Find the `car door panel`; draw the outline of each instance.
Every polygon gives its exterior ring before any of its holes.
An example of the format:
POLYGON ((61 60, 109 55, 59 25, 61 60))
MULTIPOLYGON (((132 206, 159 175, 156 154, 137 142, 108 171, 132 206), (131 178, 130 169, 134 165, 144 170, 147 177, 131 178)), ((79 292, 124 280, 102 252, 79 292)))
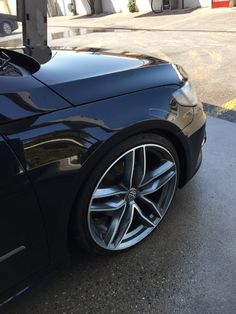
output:
POLYGON ((35 194, 30 182, 22 166, 11 149, 0 135, 0 227, 0 293, 1 293, 19 283, 33 273, 45 267, 49 263, 47 242, 41 214, 35 194))

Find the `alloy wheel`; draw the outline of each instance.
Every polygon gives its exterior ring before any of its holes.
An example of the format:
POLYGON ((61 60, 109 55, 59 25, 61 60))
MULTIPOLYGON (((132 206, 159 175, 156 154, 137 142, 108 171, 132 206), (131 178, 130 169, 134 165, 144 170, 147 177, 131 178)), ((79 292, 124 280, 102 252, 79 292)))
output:
POLYGON ((155 229, 165 214, 173 198, 176 189, 177 177, 177 170, 176 163, 172 155, 165 147, 154 144, 146 144, 137 146, 129 150, 116 159, 101 177, 92 195, 89 206, 88 213, 88 225, 91 236, 98 246, 111 251, 127 249, 141 241, 155 229))

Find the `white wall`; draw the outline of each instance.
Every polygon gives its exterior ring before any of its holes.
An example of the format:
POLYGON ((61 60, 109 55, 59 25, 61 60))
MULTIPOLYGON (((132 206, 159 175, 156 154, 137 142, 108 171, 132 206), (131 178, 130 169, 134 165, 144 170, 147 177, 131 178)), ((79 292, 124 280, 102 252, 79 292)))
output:
POLYGON ((9 5, 11 10, 11 14, 16 15, 17 13, 16 4, 16 0, 8 0, 9 5))
MULTIPOLYGON (((18 14, 15 12, 17 11, 16 8, 16 0, 8 0, 8 4, 11 12, 9 12, 13 15, 14 15, 18 14)), ((6 11, 6 8, 4 4, 3 5, 3 1, 0 1, 0 13, 8 13, 6 14, 10 13, 6 11)))
POLYGON ((76 9, 78 14, 82 15, 91 14, 91 10, 89 5, 87 1, 88 0, 76 0, 76 9))
POLYGON ((211 7, 211 0, 185 0, 185 8, 203 7, 211 7))
MULTIPOLYGON (((105 12, 108 13, 129 12, 128 5, 128 0, 102 0, 104 13, 105 12)), ((149 11, 151 10, 150 1, 148 0, 136 0, 137 8, 138 6, 139 11, 149 11)), ((156 1, 160 1, 162 0, 158 0, 156 1)))
MULTIPOLYGON (((105 13, 126 12, 128 12, 128 0, 102 0, 103 5, 103 9, 105 13)), ((208 7, 212 6, 211 5, 211 0, 185 0, 185 8, 208 7)), ((136 0, 137 8, 138 6, 139 11, 151 11, 151 6, 150 4, 151 0, 136 0)), ((179 0, 179 8, 183 7, 182 6, 182 0, 179 0)), ((161 2, 161 0, 156 0, 157 4, 161 2)), ((80 1, 82 0, 78 0, 76 1, 80 1)))
MULTIPOLYGON (((149 0, 136 0, 137 8, 138 6, 139 11, 151 11, 151 7, 150 2, 149 0)), ((157 2, 157 3, 161 1, 162 0, 156 0, 157 2)))
MULTIPOLYGON (((106 13, 129 12, 128 7, 128 0, 102 0, 103 10, 106 13)), ((211 0, 185 0, 185 8, 206 7, 211 7, 211 0)), ((76 0, 76 6, 78 14, 82 15, 91 14, 91 11, 87 0, 76 0)), ((69 15, 72 13, 68 9, 68 4, 72 1, 68 0, 57 0, 59 11, 62 15, 69 15)), ((151 11, 150 0, 136 0, 137 8, 138 6, 139 11, 151 11)), ((8 0, 9 5, 12 12, 12 14, 16 15, 16 0, 8 0)), ((182 0, 179 0, 179 9, 182 5, 182 0)), ((162 0, 155 0, 159 2, 162 0)))
MULTIPOLYGON (((104 13, 110 13, 129 12, 128 7, 128 0, 102 0, 103 9, 104 13)), ((211 7, 211 0, 185 0, 185 8, 207 7, 211 7)), ((78 14, 81 15, 91 14, 90 6, 89 5, 87 1, 88 0, 75 0, 76 2, 76 6, 78 14)), ((151 7, 150 2, 152 0, 136 0, 137 8, 138 6, 139 11, 147 11, 145 12, 151 11, 151 7)), ((63 2, 66 4, 70 2, 70 0, 57 0, 60 7, 63 15, 68 14, 70 14, 67 9, 67 4, 66 7, 66 11, 65 13, 63 2)), ((179 8, 183 7, 182 6, 182 0, 179 0, 179 8)), ((155 0, 158 4, 163 0, 155 0)), ((16 1, 14 0, 8 0, 11 1, 16 1)))
POLYGON ((71 15, 73 14, 69 11, 68 6, 71 2, 71 0, 57 0, 57 6, 59 15, 71 15))
MULTIPOLYGON (((127 12, 129 11, 128 8, 128 0, 102 0, 103 10, 104 12, 109 13, 127 12)), ((142 0, 144 1, 146 0, 142 0)))
MULTIPOLYGON (((128 7, 128 0, 102 0, 103 12, 106 13, 110 13, 129 12, 128 7)), ((76 2, 76 8, 79 15, 82 15, 91 14, 90 6, 89 5, 87 0, 75 0, 76 2)), ((194 8, 202 6, 203 7, 210 7, 211 5, 211 0, 184 0, 185 2, 185 8, 194 8)), ((151 6, 150 4, 151 0, 136 0, 137 8, 138 6, 139 11, 147 11, 145 12, 151 11, 151 6)), ((62 15, 66 15, 71 14, 68 10, 68 3, 70 3, 70 0, 57 0, 59 7, 59 12, 60 10, 62 15)), ((179 6, 180 9, 182 6, 182 0, 178 0, 179 6)), ((159 3, 163 0, 154 0, 158 3, 159 3)), ((9 0, 9 2, 14 2, 17 0, 9 0)))
MULTIPOLYGON (((58 11, 59 15, 69 15, 73 14, 68 10, 68 4, 71 3, 71 0, 57 0, 58 11)), ((90 12, 89 6, 86 0, 76 0, 77 4, 77 6, 80 10, 79 14, 89 14, 90 12)), ((16 0, 8 0, 8 3, 11 10, 11 14, 16 15, 16 0)), ((1 10, 3 6, 1 6, 0 8, 1 10)), ((6 12, 1 12, 4 13, 6 12)), ((37 0, 39 1, 41 0, 37 0)), ((2 9, 1 11, 3 11, 2 9)))

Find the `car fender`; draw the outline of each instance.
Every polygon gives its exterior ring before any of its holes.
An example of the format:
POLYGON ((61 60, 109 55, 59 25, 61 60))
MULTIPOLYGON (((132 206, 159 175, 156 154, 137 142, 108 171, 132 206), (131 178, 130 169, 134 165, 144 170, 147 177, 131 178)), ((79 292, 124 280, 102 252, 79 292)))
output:
POLYGON ((172 92, 179 87, 170 85, 146 90, 104 100, 90 103, 80 106, 61 110, 13 122, 0 126, 0 133, 4 136, 15 152, 27 172, 37 194, 48 234, 52 263, 56 263, 64 258, 68 245, 68 226, 73 205, 80 193, 80 189, 86 182, 86 178, 99 160, 117 143, 134 134, 145 132, 165 133, 187 153, 187 144, 182 130, 192 121, 191 115, 186 113, 191 109, 186 109, 185 119, 180 117, 178 110, 182 110, 173 101, 172 92))

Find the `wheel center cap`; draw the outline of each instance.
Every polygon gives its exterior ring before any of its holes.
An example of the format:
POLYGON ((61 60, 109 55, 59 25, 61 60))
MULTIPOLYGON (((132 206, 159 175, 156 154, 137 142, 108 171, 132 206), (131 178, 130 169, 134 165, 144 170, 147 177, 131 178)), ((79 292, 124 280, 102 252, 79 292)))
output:
POLYGON ((135 200, 135 199, 137 195, 137 190, 135 188, 131 188, 128 193, 127 196, 127 200, 130 202, 134 200, 135 200))

